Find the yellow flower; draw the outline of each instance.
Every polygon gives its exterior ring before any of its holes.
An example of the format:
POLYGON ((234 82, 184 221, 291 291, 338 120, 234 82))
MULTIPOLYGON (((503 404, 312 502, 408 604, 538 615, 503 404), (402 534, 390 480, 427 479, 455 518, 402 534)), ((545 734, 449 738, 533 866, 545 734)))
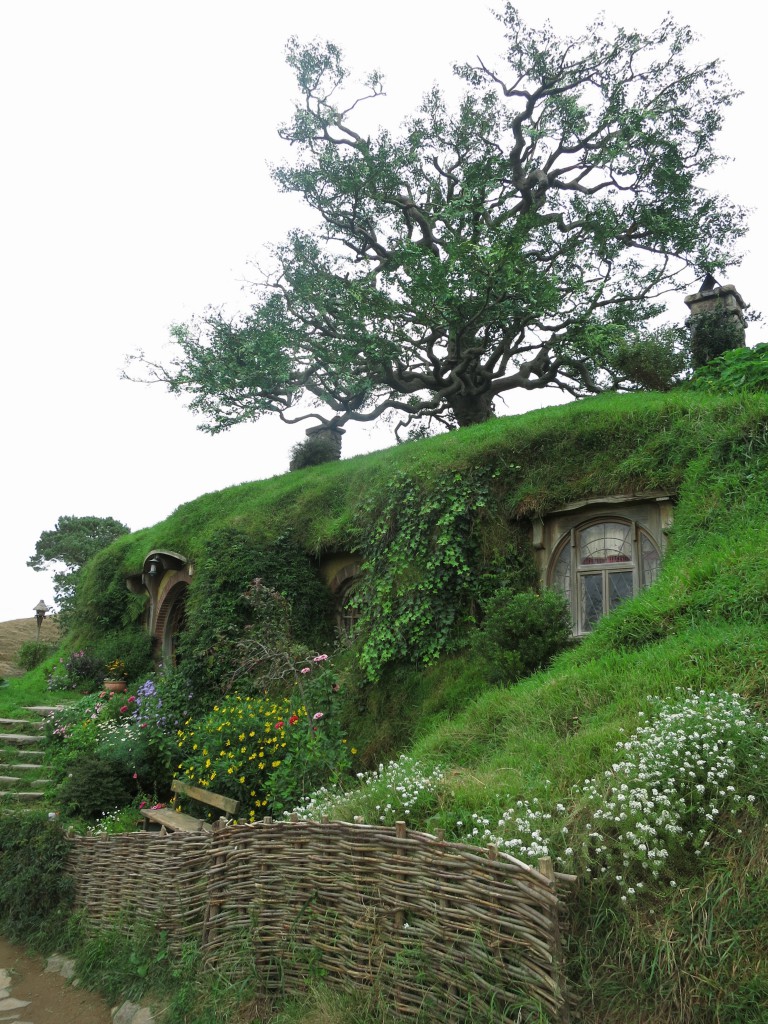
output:
POLYGON ((272 762, 272 767, 275 768, 280 766, 281 762, 280 760, 276 760, 272 762))

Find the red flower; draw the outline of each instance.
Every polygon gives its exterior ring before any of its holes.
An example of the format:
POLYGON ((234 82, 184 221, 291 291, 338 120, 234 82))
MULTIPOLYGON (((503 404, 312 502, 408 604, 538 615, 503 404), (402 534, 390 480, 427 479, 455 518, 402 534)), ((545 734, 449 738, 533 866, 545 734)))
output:
POLYGON ((292 715, 289 719, 289 725, 295 725, 299 720, 298 716, 296 715, 292 715))
POLYGON ((284 727, 284 723, 281 719, 281 721, 277 721, 275 724, 275 728, 277 729, 281 729, 284 727))

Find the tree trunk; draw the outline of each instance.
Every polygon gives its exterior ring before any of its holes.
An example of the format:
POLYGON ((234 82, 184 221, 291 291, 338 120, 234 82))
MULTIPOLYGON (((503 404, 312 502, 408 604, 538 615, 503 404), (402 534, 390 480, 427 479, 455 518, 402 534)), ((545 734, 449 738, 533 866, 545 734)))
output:
POLYGON ((476 395, 469 396, 462 394, 455 395, 448 401, 459 426, 462 427, 485 422, 494 416, 493 405, 493 396, 489 390, 476 395))

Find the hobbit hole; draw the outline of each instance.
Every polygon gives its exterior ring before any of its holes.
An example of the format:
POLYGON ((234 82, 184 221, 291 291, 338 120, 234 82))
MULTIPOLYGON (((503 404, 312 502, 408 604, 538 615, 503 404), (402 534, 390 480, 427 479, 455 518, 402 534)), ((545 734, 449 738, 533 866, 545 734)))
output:
POLYGON ((153 656, 156 661, 163 661, 168 664, 175 664, 178 656, 177 649, 178 638, 184 627, 187 592, 193 573, 193 566, 180 554, 170 551, 152 550, 145 558, 142 573, 128 578, 127 585, 131 592, 148 596, 149 602, 145 616, 145 625, 153 640, 153 656))
POLYGON ((533 523, 533 541, 542 584, 561 591, 570 606, 574 637, 588 633, 601 618, 655 581, 666 544, 666 535, 672 521, 672 501, 666 494, 647 494, 639 496, 621 496, 598 498, 571 504, 533 523))
POLYGON ((359 581, 362 568, 361 563, 351 554, 334 555, 321 566, 321 571, 334 598, 336 626, 340 637, 350 636, 361 614, 354 600, 354 592, 359 581))

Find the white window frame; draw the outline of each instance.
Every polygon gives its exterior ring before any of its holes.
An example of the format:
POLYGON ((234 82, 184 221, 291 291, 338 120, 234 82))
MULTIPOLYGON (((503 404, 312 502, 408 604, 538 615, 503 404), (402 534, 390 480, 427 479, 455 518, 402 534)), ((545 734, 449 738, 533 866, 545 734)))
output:
POLYGON ((632 573, 632 593, 621 601, 635 596, 655 579, 661 556, 658 544, 649 531, 633 519, 624 516, 607 513, 577 522, 558 539, 549 565, 547 584, 565 594, 570 604, 573 636, 583 636, 589 633, 597 622, 611 611, 610 577, 612 573, 632 573), (629 530, 630 550, 630 559, 617 561, 582 562, 580 558, 580 539, 583 532, 591 527, 602 525, 616 524, 629 530), (601 576, 601 612, 595 619, 586 620, 582 582, 587 576, 601 576), (557 579, 561 559, 567 550, 569 554, 567 589, 562 579, 557 579), (649 544, 654 556, 651 564, 646 565, 642 545, 643 539, 649 544))

